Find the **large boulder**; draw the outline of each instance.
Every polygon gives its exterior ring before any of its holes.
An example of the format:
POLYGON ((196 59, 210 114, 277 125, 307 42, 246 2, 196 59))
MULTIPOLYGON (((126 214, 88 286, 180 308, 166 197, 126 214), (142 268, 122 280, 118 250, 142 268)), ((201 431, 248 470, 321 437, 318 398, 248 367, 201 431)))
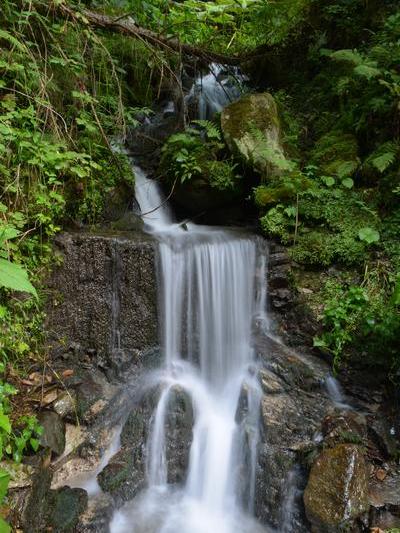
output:
POLYGON ((221 125, 226 143, 230 150, 240 156, 249 164, 259 171, 264 178, 279 175, 282 165, 285 160, 284 153, 281 142, 281 127, 277 105, 272 95, 268 93, 246 95, 238 101, 231 104, 224 109, 221 116, 221 125))
POLYGON ((354 520, 367 511, 369 506, 367 473, 366 464, 361 446, 350 444, 340 444, 332 448, 326 449, 318 457, 313 464, 304 494, 304 501, 307 518, 311 521, 313 533, 337 533, 347 527, 351 527, 354 520))

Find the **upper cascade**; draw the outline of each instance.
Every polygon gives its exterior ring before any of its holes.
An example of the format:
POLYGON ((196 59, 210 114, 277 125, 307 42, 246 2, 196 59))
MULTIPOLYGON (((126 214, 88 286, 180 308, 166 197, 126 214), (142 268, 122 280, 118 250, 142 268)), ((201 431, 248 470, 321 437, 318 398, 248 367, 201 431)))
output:
POLYGON ((247 78, 242 74, 238 68, 231 67, 229 70, 225 67, 216 63, 212 63, 209 67, 209 71, 205 74, 201 73, 196 77, 189 93, 186 99, 187 104, 195 102, 197 106, 198 119, 203 120, 209 120, 217 113, 222 111, 226 105, 235 101, 242 95, 244 84, 247 78))

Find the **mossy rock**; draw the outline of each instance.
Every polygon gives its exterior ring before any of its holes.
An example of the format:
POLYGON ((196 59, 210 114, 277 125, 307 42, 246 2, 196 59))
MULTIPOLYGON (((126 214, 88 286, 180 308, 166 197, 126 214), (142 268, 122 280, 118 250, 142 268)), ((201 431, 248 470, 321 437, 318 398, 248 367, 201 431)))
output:
POLYGON ((88 502, 88 496, 85 490, 78 488, 71 488, 66 486, 53 492, 54 506, 50 518, 50 522, 52 526, 52 531, 56 533, 64 533, 76 531, 76 526, 79 520, 80 515, 86 510, 88 502))
POLYGON ((271 93, 249 94, 231 104, 224 109, 221 116, 221 126, 227 146, 234 154, 238 155, 247 163, 255 168, 265 178, 274 177, 282 172, 277 160, 284 160, 285 158, 281 142, 281 127, 277 105, 271 93))
POLYGON ((332 448, 324 450, 315 461, 312 466, 307 486, 304 493, 304 501, 307 518, 312 524, 314 533, 337 533, 352 525, 355 519, 368 510, 368 487, 366 466, 363 452, 361 447, 353 444, 341 444, 332 448))

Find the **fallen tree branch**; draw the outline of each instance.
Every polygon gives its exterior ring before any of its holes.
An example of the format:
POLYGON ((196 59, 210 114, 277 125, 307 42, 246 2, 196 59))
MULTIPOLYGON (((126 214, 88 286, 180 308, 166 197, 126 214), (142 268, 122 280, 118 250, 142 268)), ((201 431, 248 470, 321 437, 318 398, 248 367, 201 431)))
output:
MULTIPOLYGON (((183 43, 175 38, 169 38, 137 25, 131 20, 124 20, 130 15, 115 18, 102 14, 87 10, 83 10, 80 14, 88 21, 91 26, 121 33, 133 37, 139 38, 144 40, 155 47, 162 48, 168 51, 189 56, 195 57, 207 64, 211 62, 227 65, 237 65, 249 57, 229 56, 183 43)), ((77 13, 65 4, 61 4, 56 8, 66 16, 78 21, 77 13)))

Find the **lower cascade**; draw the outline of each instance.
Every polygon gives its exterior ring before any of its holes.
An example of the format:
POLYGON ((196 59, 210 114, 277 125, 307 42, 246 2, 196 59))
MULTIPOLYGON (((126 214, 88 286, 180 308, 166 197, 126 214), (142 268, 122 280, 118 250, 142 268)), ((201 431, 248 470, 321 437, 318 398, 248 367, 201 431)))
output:
POLYGON ((254 328, 265 328, 267 324, 265 313, 265 253, 261 240, 237 231, 188 224, 183 227, 173 222, 172 216, 162 197, 156 182, 148 179, 140 169, 136 168, 136 194, 147 230, 158 238, 159 266, 158 270, 159 306, 163 360, 162 366, 146 378, 148 387, 156 390, 157 400, 149 422, 150 426, 145 447, 147 487, 142 493, 115 513, 110 526, 112 533, 172 532, 193 533, 238 533, 265 531, 252 517, 253 511, 261 393, 252 342, 254 328), (169 471, 167 430, 169 405, 178 392, 186 397, 191 407, 193 423, 189 445, 187 467, 182 483, 172 483, 169 471))

